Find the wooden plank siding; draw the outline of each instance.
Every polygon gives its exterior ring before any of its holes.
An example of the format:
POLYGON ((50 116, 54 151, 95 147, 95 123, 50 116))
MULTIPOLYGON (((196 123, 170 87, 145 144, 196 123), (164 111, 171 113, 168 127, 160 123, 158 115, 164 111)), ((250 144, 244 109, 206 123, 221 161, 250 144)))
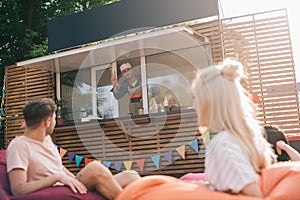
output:
POLYGON ((188 171, 193 172, 204 172, 204 147, 200 139, 198 144, 199 150, 198 154, 187 144, 200 136, 197 132, 197 118, 194 111, 179 113, 174 113, 166 115, 145 115, 132 119, 129 117, 96 122, 92 123, 84 123, 73 126, 63 126, 55 129, 55 143, 68 152, 63 158, 63 164, 75 174, 84 166, 84 160, 77 168, 75 159, 70 163, 68 159, 68 153, 72 153, 90 159, 111 162, 111 169, 113 173, 116 173, 114 162, 122 162, 121 170, 125 170, 124 162, 129 161, 133 161, 131 169, 138 171, 141 175, 158 174, 167 174, 175 176, 180 176, 188 171), (184 160, 175 149, 185 144, 186 155, 184 160), (150 156, 160 155, 160 167, 157 169, 150 156), (167 160, 163 155, 168 151, 172 151, 173 162, 170 165, 167 160), (144 168, 142 172, 135 161, 140 159, 145 159, 144 168))
POLYGON ((223 46, 224 52, 224 57, 237 57, 246 67, 248 78, 248 89, 251 93, 256 92, 262 102, 257 105, 257 112, 262 124, 271 124, 276 125, 283 129, 288 134, 299 133, 300 123, 298 92, 296 84, 296 78, 288 20, 286 9, 271 12, 267 12, 233 18, 225 19, 221 21, 223 46))
POLYGON ((20 127, 23 121, 23 115, 22 110, 26 102, 32 99, 37 98, 42 98, 46 97, 54 99, 54 75, 52 72, 44 71, 37 69, 18 67, 15 65, 5 67, 5 73, 6 77, 5 82, 6 87, 5 94, 5 111, 6 115, 5 122, 5 148, 12 139, 24 132, 20 127))

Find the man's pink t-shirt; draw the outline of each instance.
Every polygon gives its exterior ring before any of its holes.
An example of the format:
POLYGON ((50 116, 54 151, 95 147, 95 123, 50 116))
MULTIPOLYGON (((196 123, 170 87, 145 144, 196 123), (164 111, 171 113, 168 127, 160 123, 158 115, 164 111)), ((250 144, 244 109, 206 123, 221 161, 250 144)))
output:
POLYGON ((43 142, 37 141, 26 136, 19 136, 12 140, 7 149, 7 172, 17 168, 25 170, 27 173, 27 180, 28 182, 36 180, 40 180, 54 174, 64 173, 61 158, 59 154, 56 146, 54 145, 50 136, 46 136, 43 142))

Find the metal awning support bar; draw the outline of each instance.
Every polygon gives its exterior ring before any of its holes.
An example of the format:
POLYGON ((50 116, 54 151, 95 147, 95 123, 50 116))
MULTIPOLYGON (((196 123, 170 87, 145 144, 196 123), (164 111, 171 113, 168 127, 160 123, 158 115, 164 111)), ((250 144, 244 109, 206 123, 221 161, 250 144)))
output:
POLYGON ((59 63, 58 58, 55 58, 55 68, 57 73, 56 74, 56 96, 57 100, 60 100, 61 99, 61 95, 60 80, 60 76, 59 67, 59 63))

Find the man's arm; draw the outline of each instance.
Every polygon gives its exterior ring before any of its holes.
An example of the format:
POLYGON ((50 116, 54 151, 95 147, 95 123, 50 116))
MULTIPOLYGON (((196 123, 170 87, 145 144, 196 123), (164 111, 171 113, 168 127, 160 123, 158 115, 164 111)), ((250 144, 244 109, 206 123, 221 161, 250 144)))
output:
POLYGON ((124 80, 123 82, 119 84, 120 83, 116 83, 114 87, 112 88, 111 92, 113 92, 113 94, 116 99, 120 99, 121 98, 128 92, 128 88, 127 88, 128 86, 124 80))
POLYGON ((116 99, 120 99, 121 98, 127 93, 127 89, 128 85, 126 83, 124 79, 119 80, 122 82, 119 83, 117 79, 117 76, 115 71, 112 71, 111 74, 111 83, 113 87, 111 90, 111 91, 116 99))
POLYGON ((87 189, 83 184, 74 177, 72 177, 64 173, 52 175, 40 180, 35 181, 27 182, 27 174, 25 170, 18 168, 19 169, 14 169, 9 172, 8 174, 10 182, 11 190, 14 196, 15 195, 27 194, 33 192, 34 192, 41 189, 49 187, 53 185, 57 182, 60 182, 64 184, 64 185, 68 185, 74 193, 78 192, 82 194, 86 193, 87 189))
POLYGON ((63 170, 67 175, 71 177, 75 177, 75 175, 68 170, 65 166, 63 166, 63 170))

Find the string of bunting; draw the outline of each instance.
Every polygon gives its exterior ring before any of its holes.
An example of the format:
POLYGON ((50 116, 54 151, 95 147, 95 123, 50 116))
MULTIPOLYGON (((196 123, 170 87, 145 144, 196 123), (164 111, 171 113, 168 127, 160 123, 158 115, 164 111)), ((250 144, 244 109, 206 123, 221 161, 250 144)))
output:
MULTIPOLYGON (((120 161, 107 161, 95 160, 78 155, 71 152, 69 152, 65 149, 56 145, 59 150, 59 151, 61 158, 66 154, 68 155, 68 163, 72 163, 75 158, 76 166, 78 168, 82 161, 84 161, 84 164, 87 165, 91 162, 95 161, 101 163, 108 168, 112 166, 111 165, 113 162, 116 172, 120 172, 122 165, 123 164, 126 170, 131 170, 131 168, 134 161, 138 166, 142 173, 144 169, 145 158, 141 159, 134 160, 120 161)), ((198 154, 199 153, 198 144, 198 139, 196 138, 192 140, 187 144, 198 154)), ((157 169, 159 169, 161 156, 160 154, 156 154, 156 155, 151 156, 151 159, 157 169)), ((185 159, 185 157, 186 145, 182 145, 177 148, 176 147, 176 152, 183 158, 181 159, 185 159)), ((173 160, 172 155, 172 151, 174 150, 169 150, 171 151, 164 152, 163 155, 166 159, 168 162, 168 164, 172 164, 173 160)))
POLYGON ((1 96, 0 105, 0 120, 2 115, 4 118, 5 114, 4 106, 5 94, 5 84, 4 82, 3 87, 1 90, 1 94, 0 98, 1 96))
POLYGON ((0 131, 3 131, 4 130, 4 126, 5 112, 4 108, 5 94, 5 77, 4 75, 3 86, 3 87, 1 91, 0 108, 0 131))

